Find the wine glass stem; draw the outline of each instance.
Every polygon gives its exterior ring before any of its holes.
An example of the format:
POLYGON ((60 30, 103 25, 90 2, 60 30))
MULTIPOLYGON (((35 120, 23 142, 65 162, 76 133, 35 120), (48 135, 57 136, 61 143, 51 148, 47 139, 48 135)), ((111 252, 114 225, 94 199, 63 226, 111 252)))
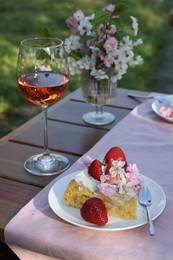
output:
POLYGON ((101 105, 96 105, 96 118, 101 118, 102 116, 102 110, 103 106, 101 105))
POLYGON ((47 106, 43 106, 42 109, 44 116, 44 150, 43 155, 45 156, 49 156, 48 140, 48 133, 47 118, 47 106))

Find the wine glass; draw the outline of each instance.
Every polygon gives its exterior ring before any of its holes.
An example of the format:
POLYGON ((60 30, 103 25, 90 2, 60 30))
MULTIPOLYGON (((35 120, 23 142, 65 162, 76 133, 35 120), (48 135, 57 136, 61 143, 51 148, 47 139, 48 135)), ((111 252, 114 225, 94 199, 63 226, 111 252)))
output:
POLYGON ((32 38, 21 41, 18 55, 17 74, 17 81, 19 89, 24 97, 34 104, 41 105, 44 116, 44 153, 33 155, 25 161, 24 166, 26 171, 32 174, 40 176, 45 176, 59 174, 67 168, 69 167, 69 160, 60 154, 54 152, 50 152, 48 148, 48 139, 47 116, 47 110, 48 106, 53 104, 63 97, 69 85, 69 74, 67 61, 64 49, 64 45, 62 40, 55 38, 32 38))

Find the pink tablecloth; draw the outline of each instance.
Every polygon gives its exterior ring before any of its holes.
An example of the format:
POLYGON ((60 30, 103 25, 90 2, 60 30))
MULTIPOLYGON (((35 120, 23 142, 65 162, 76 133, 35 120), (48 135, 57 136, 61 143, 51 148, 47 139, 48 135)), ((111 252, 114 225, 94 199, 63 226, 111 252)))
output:
POLYGON ((152 112, 151 107, 151 100, 147 100, 137 107, 124 119, 119 123, 110 131, 86 154, 82 157, 63 174, 57 178, 46 187, 23 208, 9 223, 5 229, 5 238, 7 243, 16 253, 22 259, 62 259, 67 260, 72 259, 79 260, 110 259, 125 260, 134 259, 147 260, 172 259, 173 251, 173 244, 172 240, 173 234, 173 125, 164 121, 152 112), (62 220, 51 211, 48 202, 48 193, 53 184, 60 178, 67 174, 83 168, 86 157, 97 158, 101 153, 105 153, 111 146, 120 146, 124 151, 129 162, 136 162, 141 173, 151 178, 161 185, 166 194, 167 200, 166 207, 161 215, 154 221, 156 236, 150 237, 147 225, 132 229, 123 231, 103 232, 81 228, 70 224, 62 220))

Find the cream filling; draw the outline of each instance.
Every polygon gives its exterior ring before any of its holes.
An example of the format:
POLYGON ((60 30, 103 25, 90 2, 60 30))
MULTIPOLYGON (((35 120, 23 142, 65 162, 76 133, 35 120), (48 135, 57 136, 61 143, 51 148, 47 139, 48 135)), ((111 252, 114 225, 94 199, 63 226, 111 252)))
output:
POLYGON ((98 181, 89 176, 87 172, 84 170, 79 172, 78 172, 75 177, 75 179, 74 177, 75 181, 79 184, 77 185, 81 185, 87 188, 91 191, 94 192, 96 191, 96 187, 98 183, 98 181))
MULTIPOLYGON (((92 192, 97 193, 99 192, 97 188, 97 186, 100 182, 89 176, 86 170, 82 170, 75 175, 74 180, 79 184, 77 185, 83 186, 87 188, 92 192)), ((135 197, 136 195, 135 191, 132 188, 125 185, 125 193, 121 195, 123 195, 123 199, 126 200, 130 199, 131 197, 135 197)), ((116 193, 110 198, 113 200, 115 200, 120 203, 118 196, 115 196, 120 193, 116 193)), ((103 185, 111 187, 115 189, 115 185, 108 184, 106 183, 102 183, 103 185)), ((121 199, 120 199, 121 201, 123 200, 121 199)))

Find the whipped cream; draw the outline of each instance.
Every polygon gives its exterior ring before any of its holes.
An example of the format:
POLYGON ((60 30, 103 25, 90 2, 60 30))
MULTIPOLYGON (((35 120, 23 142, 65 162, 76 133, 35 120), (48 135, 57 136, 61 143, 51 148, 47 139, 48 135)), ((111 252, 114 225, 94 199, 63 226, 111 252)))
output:
POLYGON ((87 188, 91 191, 94 192, 96 191, 96 187, 98 183, 98 181, 89 176, 88 173, 84 170, 79 172, 75 175, 74 179, 78 184, 79 185, 87 188))
POLYGON ((101 181, 96 180, 93 178, 88 174, 87 170, 83 170, 77 173, 74 178, 75 180, 78 184, 80 189, 81 189, 85 187, 89 189, 90 191, 100 193, 113 199, 117 196, 113 196, 117 194, 123 195, 124 200, 127 200, 132 197, 136 196, 136 195, 142 184, 142 182, 139 177, 139 173, 136 164, 129 164, 126 169, 126 171, 122 168, 124 164, 120 165, 120 163, 116 161, 115 161, 113 169, 110 170, 111 174, 106 176, 103 172, 103 174, 101 177, 101 181), (116 177, 116 174, 120 174, 118 182, 114 182, 114 178, 116 177))

